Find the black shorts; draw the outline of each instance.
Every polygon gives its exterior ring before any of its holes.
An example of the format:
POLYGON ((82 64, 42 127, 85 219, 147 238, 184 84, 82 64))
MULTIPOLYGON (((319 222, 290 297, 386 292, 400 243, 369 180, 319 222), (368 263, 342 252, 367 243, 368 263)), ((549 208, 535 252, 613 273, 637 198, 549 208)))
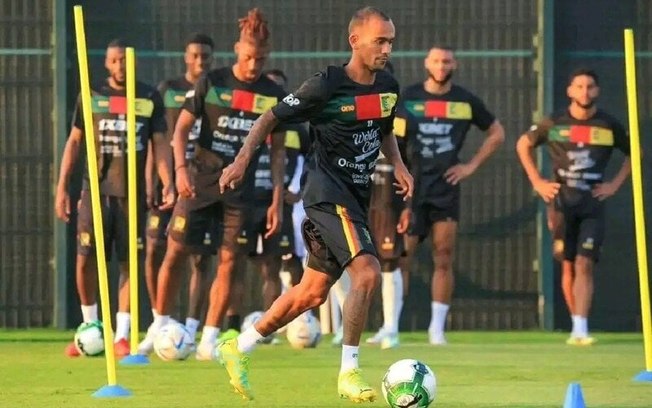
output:
POLYGON ((216 202, 208 206, 197 209, 193 209, 192 199, 181 198, 174 207, 173 214, 168 229, 169 238, 186 246, 191 254, 216 254, 220 246, 236 252, 238 248, 237 239, 241 231, 245 215, 245 209, 233 206, 220 202, 216 202))
POLYGON ((377 258, 378 256, 370 235, 365 214, 345 208, 341 206, 329 203, 321 203, 305 208, 307 217, 302 226, 302 232, 308 254, 307 266, 311 268, 328 274, 335 280, 339 279, 345 267, 357 256, 363 253, 368 253, 377 258))
POLYGON ((588 193, 576 202, 570 203, 562 198, 556 200, 556 207, 562 212, 564 221, 564 260, 574 261, 577 255, 582 255, 598 262, 605 235, 605 228, 606 222, 604 212, 604 203, 594 198, 588 193))
POLYGON ((294 253, 294 231, 292 219, 292 205, 284 205, 283 212, 283 219, 281 230, 267 239, 263 238, 267 230, 266 223, 268 206, 256 204, 254 208, 250 210, 244 225, 238 239, 241 252, 249 256, 266 255, 282 256, 294 253), (262 243, 262 248, 258 247, 259 239, 262 243))
MULTIPOLYGON (((163 247, 167 246, 167 241, 169 224, 173 214, 173 210, 167 210, 151 209, 149 214, 146 231, 148 242, 152 242, 156 245, 163 247)), ((190 253, 198 255, 214 255, 217 251, 217 244, 218 240, 212 228, 210 231, 206 232, 202 245, 196 247, 194 246, 189 248, 190 253)))
POLYGON ((400 215, 400 212, 390 208, 372 207, 369 212, 369 220, 370 232, 379 256, 381 260, 387 261, 397 259, 405 255, 405 247, 403 234, 399 234, 396 230, 400 215))
POLYGON ((420 240, 425 239, 432 229, 433 224, 440 222, 459 222, 460 206, 459 196, 457 193, 449 202, 447 206, 437 206, 430 203, 413 204, 412 211, 412 217, 409 229, 409 235, 418 236, 420 240))
MULTIPOLYGON (((111 259, 114 245, 119 263, 128 261, 129 244, 128 227, 128 203, 126 198, 112 196, 100 195, 103 224, 103 235, 105 247, 105 255, 107 260, 111 259)), ((77 232, 77 254, 84 256, 94 254, 94 243, 93 220, 90 191, 82 190, 78 207, 77 232)), ((138 223, 138 250, 143 249, 143 233, 145 221, 145 216, 142 204, 138 209, 137 219, 138 223)))

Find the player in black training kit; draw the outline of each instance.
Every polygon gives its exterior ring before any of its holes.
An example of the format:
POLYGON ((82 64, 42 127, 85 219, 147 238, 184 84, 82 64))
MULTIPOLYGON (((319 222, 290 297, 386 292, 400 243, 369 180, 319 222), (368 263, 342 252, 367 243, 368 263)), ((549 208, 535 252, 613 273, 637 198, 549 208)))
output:
POLYGON ((517 152, 525 171, 535 190, 547 203, 552 202, 563 215, 564 227, 564 260, 573 267, 572 297, 574 308, 572 312, 573 328, 567 343, 571 345, 586 346, 594 343, 595 339, 589 336, 587 320, 593 296, 593 268, 599 257, 605 233, 605 207, 604 200, 614 195, 629 176, 631 169, 628 138, 624 126, 616 119, 595 106, 599 93, 598 75, 592 70, 578 69, 571 74, 567 90, 571 102, 568 108, 532 126, 517 142, 517 152), (554 176, 553 181, 545 180, 538 171, 532 156, 532 148, 544 144, 548 144, 553 166, 554 176), (610 181, 604 181, 605 169, 615 147, 627 155, 617 175, 610 181))
POLYGON ((248 399, 254 398, 248 381, 249 353, 257 342, 291 321, 301 313, 324 302, 331 286, 346 267, 351 277, 351 289, 344 305, 344 334, 341 369, 338 380, 338 391, 341 396, 358 402, 375 400, 376 393, 361 376, 358 366, 359 340, 365 324, 372 295, 380 280, 380 267, 376 250, 367 227, 371 176, 380 150, 394 166, 399 193, 411 197, 412 179, 402 161, 392 131, 392 124, 399 90, 396 80, 383 69, 390 56, 395 29, 390 18, 376 8, 368 7, 356 11, 349 25, 349 42, 353 50, 349 63, 343 66, 331 66, 309 79, 295 92, 285 97, 281 103, 258 119, 252 128, 242 149, 232 164, 225 169, 220 180, 220 189, 235 188, 244 177, 247 168, 254 162, 254 153, 277 123, 309 121, 314 143, 306 170, 304 204, 308 218, 302 227, 309 253, 307 265, 300 283, 278 298, 259 321, 236 338, 217 347, 236 391, 248 399))
POLYGON ((428 76, 426 81, 409 86, 403 91, 394 131, 396 135, 406 146, 408 163, 415 180, 415 192, 411 208, 406 208, 401 216, 401 225, 405 226, 411 217, 407 240, 408 254, 412 258, 418 241, 432 233, 433 248, 432 255, 435 266, 431 286, 432 312, 429 333, 430 343, 434 345, 446 344, 444 333, 446 318, 453 295, 454 279, 452 268, 459 217, 460 182, 473 174, 482 163, 489 158, 504 141, 504 130, 499 122, 478 97, 462 87, 452 83, 452 77, 457 67, 454 52, 448 47, 436 45, 431 48, 425 60, 425 66, 428 76), (459 156, 471 124, 488 133, 485 141, 468 163, 461 163, 459 156))
MULTIPOLYGON (((175 126, 185 99, 186 93, 193 89, 200 76, 209 70, 212 63, 214 44, 212 39, 204 34, 194 33, 186 40, 184 58, 186 72, 181 76, 163 81, 157 86, 164 102, 168 141, 171 142, 175 126)), ((145 275, 147 288, 154 317, 158 314, 155 309, 158 272, 165 253, 168 225, 173 209, 161 210, 156 207, 159 199, 156 178, 150 176, 148 182, 148 192, 150 211, 146 229, 147 235, 145 265, 145 275)), ((207 232, 203 244, 189 249, 190 261, 189 301, 185 327, 194 339, 199 322, 199 315, 206 296, 206 280, 209 274, 210 256, 216 252, 215 237, 207 232)), ((194 156, 196 139, 198 139, 201 122, 198 118, 188 137, 186 159, 191 160, 194 156)), ((152 345, 145 342, 139 346, 140 354, 145 354, 152 345)), ((148 160, 148 175, 152 174, 153 160, 148 160)))
MULTIPOLYGON (((107 262, 110 258, 114 244, 120 267, 120 283, 115 343, 116 355, 123 356, 129 354, 128 338, 130 325, 129 302, 128 231, 126 124, 125 55, 126 44, 121 40, 113 40, 107 47, 105 65, 110 75, 106 80, 94 85, 91 90, 93 123, 97 147, 99 181, 107 262)), ((166 125, 162 100, 156 89, 137 80, 136 85, 136 133, 138 202, 139 240, 142 236, 145 217, 145 166, 149 144, 152 143, 155 152, 156 166, 162 185, 161 209, 171 208, 174 203, 170 147, 165 137, 166 125)), ((78 207, 76 279, 84 322, 97 320, 97 279, 90 189, 87 169, 85 169, 84 181, 78 207)), ((56 215, 65 222, 69 222, 70 200, 67 190, 69 179, 84 142, 84 123, 79 100, 74 115, 73 126, 63 154, 55 203, 56 215)), ((78 356, 73 343, 66 348, 66 355, 78 356)))
MULTIPOLYGON (((253 195, 253 170, 248 172, 243 185, 233 191, 221 192, 218 183, 224 167, 231 163, 242 146, 255 120, 274 106, 285 96, 284 90, 262 75, 263 67, 269 53, 269 30, 262 14, 257 8, 249 11, 247 17, 240 19, 240 37, 234 48, 238 59, 234 65, 210 71, 197 82, 193 90, 188 92, 176 125, 173 141, 177 189, 181 198, 175 207, 168 234, 168 245, 158 278, 156 311, 160 314, 154 322, 152 334, 167 322, 179 285, 179 264, 186 259, 189 247, 201 245, 207 233, 215 233, 219 242, 219 263, 209 296, 209 305, 201 340, 197 348, 197 360, 209 360, 213 358, 220 325, 228 305, 235 260, 239 248, 237 241, 253 195), (188 162, 185 157, 188 135, 197 118, 202 120, 194 158, 188 162)), ((272 175, 274 182, 273 201, 267 211, 267 237, 279 231, 282 218, 282 192, 284 161, 284 129, 280 127, 272 133, 272 175)))

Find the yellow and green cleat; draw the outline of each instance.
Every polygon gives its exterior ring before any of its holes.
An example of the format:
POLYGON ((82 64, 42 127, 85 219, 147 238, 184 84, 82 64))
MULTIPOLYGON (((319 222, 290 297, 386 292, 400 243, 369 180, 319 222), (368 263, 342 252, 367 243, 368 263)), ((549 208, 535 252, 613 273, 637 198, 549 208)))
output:
POLYGON ((345 398, 357 403, 366 402, 373 402, 376 398, 376 391, 362 378, 360 369, 352 369, 348 371, 340 373, 338 379, 338 392, 341 398, 345 398))
POLYGON ((575 346, 590 346, 596 343, 597 341, 598 340, 593 337, 575 337, 571 336, 566 340, 566 344, 568 345, 575 346))
POLYGON ((240 333, 238 330, 234 329, 228 329, 228 330, 221 334, 221 336, 217 339, 218 344, 223 343, 229 340, 235 339, 240 333))
POLYGON ((237 338, 224 342, 218 346, 218 351, 221 364, 225 367, 230 378, 230 383, 234 388, 235 392, 242 396, 245 400, 253 400, 253 393, 248 380, 249 362, 249 356, 239 351, 237 345, 237 338))

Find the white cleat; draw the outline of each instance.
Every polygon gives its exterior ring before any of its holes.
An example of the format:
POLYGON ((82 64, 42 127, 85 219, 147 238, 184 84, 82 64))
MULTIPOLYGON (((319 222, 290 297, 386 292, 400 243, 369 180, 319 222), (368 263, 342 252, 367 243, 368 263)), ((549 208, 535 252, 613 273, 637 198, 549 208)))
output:
POLYGON ((446 339, 444 335, 444 333, 439 333, 431 331, 429 331, 429 342, 431 345, 440 346, 444 346, 448 344, 446 339))
POLYGON ((147 355, 151 354, 154 350, 154 340, 157 333, 154 329, 153 325, 150 325, 147 332, 146 337, 139 343, 138 348, 138 354, 143 355, 147 355))
POLYGON ((395 334, 388 334, 382 339, 380 344, 380 348, 384 350, 398 347, 400 344, 398 333, 393 333, 395 334))
POLYGON ((212 361, 217 359, 217 349, 215 344, 205 343, 200 343, 196 347, 196 352, 195 356, 197 361, 212 361))
POLYGON ((387 335, 387 333, 384 328, 381 328, 375 335, 369 338, 367 338, 365 342, 368 344, 380 344, 382 341, 387 335))

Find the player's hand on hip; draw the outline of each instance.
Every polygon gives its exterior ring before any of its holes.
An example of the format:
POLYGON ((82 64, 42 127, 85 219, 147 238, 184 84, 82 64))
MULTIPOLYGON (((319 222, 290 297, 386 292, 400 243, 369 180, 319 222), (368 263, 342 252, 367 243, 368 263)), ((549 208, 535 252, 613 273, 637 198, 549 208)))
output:
POLYGON ((612 196, 617 192, 618 188, 613 182, 605 182, 603 183, 596 184, 592 190, 592 194, 594 198, 598 199, 600 202, 612 196))
POLYGON ((244 177, 245 171, 247 166, 242 162, 244 161, 236 159, 234 162, 230 164, 223 169, 222 174, 219 180, 219 184, 220 192, 223 193, 228 189, 235 189, 242 181, 244 177))
POLYGON ((70 215, 71 211, 70 206, 70 197, 67 191, 58 190, 56 194, 55 201, 55 211, 57 218, 58 218, 67 223, 70 219, 70 215))
POLYGON ((460 163, 451 167, 445 172, 444 176, 447 182, 452 185, 456 185, 464 179, 468 177, 474 173, 475 169, 472 165, 460 163))
POLYGON ((402 234, 406 233, 408 230, 411 220, 412 212, 410 208, 405 208, 401 213, 399 219, 399 221, 397 225, 397 233, 402 234))
POLYGON ((534 190, 538 193, 545 202, 548 203, 552 201, 558 193, 561 186, 560 183, 552 182, 545 179, 541 179, 533 183, 534 190))
POLYGON ((396 181, 394 185, 397 189, 397 194, 404 196, 404 201, 408 200, 413 196, 414 183, 413 178, 405 166, 402 161, 394 166, 394 174, 396 181))
POLYGON ((170 209, 174 206, 176 199, 176 194, 173 185, 169 185, 164 187, 163 186, 162 195, 162 203, 158 208, 161 210, 166 210, 170 209))
POLYGON ((195 191, 194 186, 190 178, 187 168, 184 166, 177 169, 176 176, 176 187, 178 192, 181 197, 188 198, 195 198, 195 191))
POLYGON ((288 190, 286 190, 284 194, 284 200, 286 204, 288 204, 292 205, 296 203, 301 200, 301 194, 299 193, 294 193, 288 190))
POLYGON ((265 240, 266 239, 279 232, 282 224, 282 206, 273 204, 267 208, 266 228, 267 230, 264 236, 265 240))

